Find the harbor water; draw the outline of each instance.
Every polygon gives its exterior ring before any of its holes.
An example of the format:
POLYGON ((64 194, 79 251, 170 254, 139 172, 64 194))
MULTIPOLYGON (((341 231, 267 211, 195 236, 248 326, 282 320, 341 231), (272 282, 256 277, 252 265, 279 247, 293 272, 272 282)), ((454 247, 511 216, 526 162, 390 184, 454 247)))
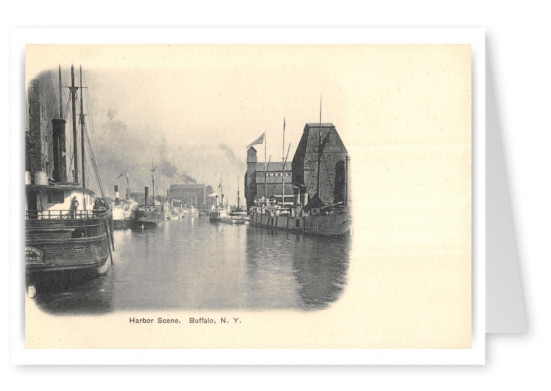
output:
POLYGON ((72 287, 60 292, 39 292, 34 299, 37 305, 46 312, 56 314, 94 314, 133 310, 151 310, 174 309, 192 310, 243 309, 253 310, 274 309, 317 310, 323 309, 337 301, 346 287, 350 241, 349 236, 332 238, 311 236, 283 231, 272 231, 245 225, 213 224, 205 217, 168 221, 157 228, 144 230, 118 230, 114 232, 115 246, 112 269, 108 273, 82 285, 72 287))

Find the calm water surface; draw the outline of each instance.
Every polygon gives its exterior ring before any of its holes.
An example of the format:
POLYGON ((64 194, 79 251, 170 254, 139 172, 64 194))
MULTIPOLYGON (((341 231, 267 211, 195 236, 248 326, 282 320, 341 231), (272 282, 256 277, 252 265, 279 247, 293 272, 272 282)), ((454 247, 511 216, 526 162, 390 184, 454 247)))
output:
POLYGON ((157 229, 141 231, 115 231, 114 267, 106 274, 86 284, 61 292, 41 292, 35 298, 35 302, 44 310, 51 313, 105 313, 126 310, 197 309, 290 309, 313 310, 325 308, 339 298, 346 284, 350 238, 322 238, 278 231, 271 231, 244 225, 211 224, 205 217, 167 222, 157 229))

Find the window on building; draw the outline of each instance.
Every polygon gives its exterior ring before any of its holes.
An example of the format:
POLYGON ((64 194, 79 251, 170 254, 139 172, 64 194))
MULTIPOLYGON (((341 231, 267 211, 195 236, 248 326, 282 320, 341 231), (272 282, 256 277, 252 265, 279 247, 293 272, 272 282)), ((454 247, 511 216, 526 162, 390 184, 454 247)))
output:
POLYGON ((52 203, 50 204, 57 203, 63 203, 64 201, 64 192, 62 191, 50 191, 52 192, 48 192, 48 203, 52 203))

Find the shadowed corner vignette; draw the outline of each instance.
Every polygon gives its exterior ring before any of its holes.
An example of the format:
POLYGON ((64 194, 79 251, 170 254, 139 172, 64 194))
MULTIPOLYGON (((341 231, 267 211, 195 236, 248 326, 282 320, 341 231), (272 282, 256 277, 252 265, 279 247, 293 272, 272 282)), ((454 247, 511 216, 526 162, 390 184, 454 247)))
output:
POLYGON ((81 69, 59 67, 41 73, 29 81, 27 88, 27 127, 25 131, 25 261, 27 295, 45 312, 58 315, 101 314, 131 310, 183 309, 187 310, 232 309, 261 310, 271 309, 322 310, 338 299, 346 286, 351 237, 349 174, 350 157, 334 123, 322 121, 322 106, 320 101, 319 121, 305 123, 299 143, 295 148, 285 141, 286 132, 301 132, 296 123, 289 130, 285 118, 279 134, 282 154, 281 159, 267 155, 267 131, 251 142, 241 156, 222 142, 214 158, 231 167, 236 176, 210 175, 210 183, 194 173, 193 154, 154 136, 148 149, 133 134, 133 129, 120 120, 114 110, 95 112, 94 69, 89 76, 81 69), (259 162, 257 147, 264 160, 259 162))

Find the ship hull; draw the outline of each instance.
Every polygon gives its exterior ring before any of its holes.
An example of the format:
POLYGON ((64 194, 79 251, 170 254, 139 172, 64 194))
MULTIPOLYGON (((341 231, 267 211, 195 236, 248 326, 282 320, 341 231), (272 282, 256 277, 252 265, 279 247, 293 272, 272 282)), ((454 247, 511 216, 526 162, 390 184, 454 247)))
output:
POLYGON ((347 213, 328 215, 306 216, 295 217, 291 216, 271 216, 253 211, 250 217, 249 225, 262 228, 275 229, 320 236, 339 236, 349 234, 351 226, 351 216, 347 213))
POLYGON ((239 218, 233 217, 229 216, 231 217, 224 217, 220 219, 220 222, 226 224, 235 225, 244 224, 244 220, 243 218, 239 218))
POLYGON ((136 230, 143 229, 152 229, 156 228, 165 222, 164 218, 159 220, 155 219, 145 220, 146 219, 140 220, 142 219, 138 220, 133 220, 130 225, 132 229, 136 230))
POLYGON ((138 209, 135 219, 131 221, 131 228, 136 230, 143 229, 149 229, 156 228, 162 224, 166 221, 166 217, 165 212, 159 209, 149 210, 142 210, 138 209))
POLYGON ((228 219, 229 217, 227 213, 224 209, 219 209, 221 210, 217 210, 210 212, 209 217, 209 221, 212 223, 219 223, 223 222, 224 219, 228 219))
POLYGON ((26 229, 25 265, 27 286, 34 286, 37 291, 46 291, 63 289, 76 285, 80 285, 105 273, 110 269, 109 254, 109 243, 106 231, 106 223, 103 219, 81 220, 73 220, 69 219, 62 221, 50 221, 46 220, 28 221, 26 229))
POLYGON ((113 229, 120 230, 128 229, 130 227, 131 221, 132 220, 126 219, 124 220, 113 220, 113 229))

